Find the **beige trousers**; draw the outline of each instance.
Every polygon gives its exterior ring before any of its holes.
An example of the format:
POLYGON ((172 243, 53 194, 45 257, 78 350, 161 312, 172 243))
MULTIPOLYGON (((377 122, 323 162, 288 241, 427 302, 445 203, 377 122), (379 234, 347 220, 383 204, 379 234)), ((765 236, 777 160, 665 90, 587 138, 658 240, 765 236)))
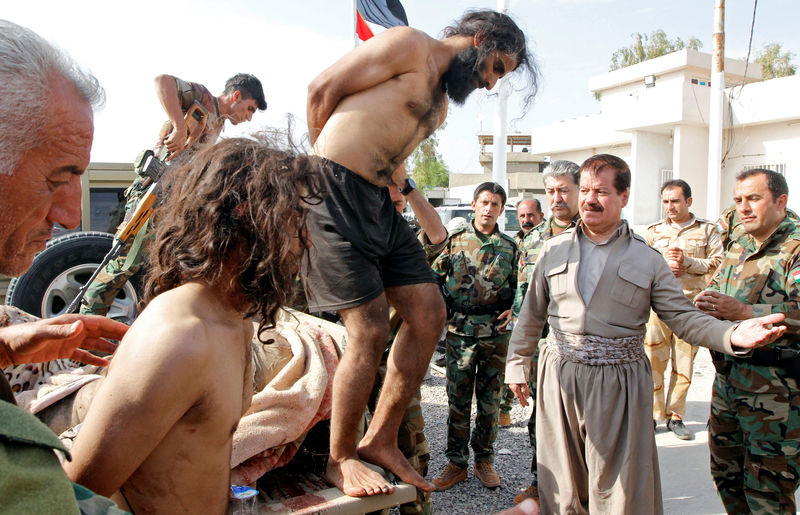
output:
POLYGON ((657 451, 651 422, 652 396, 650 366, 646 356, 627 364, 594 366, 567 361, 548 345, 540 352, 537 387, 537 410, 536 429, 540 508, 542 514, 662 514, 663 510, 657 451))
POLYGON ((660 421, 667 419, 678 419, 683 420, 686 412, 686 397, 691 383, 693 371, 693 362, 699 348, 677 337, 666 324, 665 325, 652 310, 648 323, 645 340, 645 352, 650 360, 653 379, 653 420, 660 421), (671 373, 669 387, 665 397, 664 375, 669 361, 671 365, 671 373))

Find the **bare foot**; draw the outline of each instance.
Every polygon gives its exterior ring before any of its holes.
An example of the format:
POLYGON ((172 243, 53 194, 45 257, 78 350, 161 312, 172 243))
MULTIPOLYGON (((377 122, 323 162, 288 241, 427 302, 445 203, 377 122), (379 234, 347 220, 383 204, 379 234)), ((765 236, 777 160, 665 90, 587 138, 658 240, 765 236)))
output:
POLYGON ((389 470, 403 481, 416 487, 417 489, 430 492, 435 490, 435 485, 427 481, 410 465, 408 461, 399 449, 395 446, 390 447, 382 446, 375 446, 368 444, 364 444, 362 439, 362 445, 359 446, 358 451, 359 457, 365 461, 369 462, 389 470))
POLYGON ((333 458, 329 458, 326 471, 326 477, 330 482, 348 496, 358 497, 393 493, 395 489, 383 476, 355 458, 348 458, 340 462, 336 462, 333 458))

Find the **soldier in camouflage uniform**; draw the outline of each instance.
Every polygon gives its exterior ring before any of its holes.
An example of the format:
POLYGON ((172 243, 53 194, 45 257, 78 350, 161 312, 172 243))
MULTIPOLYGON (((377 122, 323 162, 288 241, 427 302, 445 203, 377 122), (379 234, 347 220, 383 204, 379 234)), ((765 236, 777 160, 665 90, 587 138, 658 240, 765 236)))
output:
MULTIPOLYGON (((405 195, 392 183, 387 186, 395 208, 402 213, 409 202, 417 218, 414 224, 416 233, 430 263, 442 251, 446 243, 447 231, 435 210, 420 191, 414 188, 405 195)), ((425 425, 421 405, 421 392, 419 387, 412 397, 404 413, 398 432, 398 447, 415 470, 423 477, 427 476, 429 460, 429 447, 424 432, 425 425)), ((387 371, 387 361, 392 343, 403 321, 394 309, 390 307, 390 331, 388 344, 382 358, 378 373, 368 404, 369 411, 373 414, 387 371)), ((429 515, 433 512, 429 492, 417 489, 417 500, 399 506, 399 512, 404 515, 429 515)), ((385 509, 380 514, 388 515, 389 510, 385 509)))
MULTIPOLYGON (((540 203, 538 199, 524 199, 517 203, 516 210, 521 229, 513 237, 522 256, 523 249, 530 246, 529 240, 538 239, 538 229, 544 225, 543 214, 540 203)), ((501 386, 501 396, 499 422, 499 427, 504 427, 511 424, 510 414, 514 399, 514 395, 506 385, 501 386)))
POLYGON ((709 426, 709 442, 711 457, 711 473, 727 513, 795 513, 794 493, 800 482, 800 341, 800 287, 800 232, 785 210, 789 188, 782 176, 770 170, 755 169, 739 173, 734 190, 734 198, 744 234, 732 243, 711 283, 709 290, 698 295, 695 305, 720 319, 737 320, 772 313, 785 313, 787 330, 783 338, 768 346, 741 357, 714 354, 717 371, 713 388, 709 426))
MULTIPOLYGON (((720 216, 716 224, 716 230, 720 233, 722 246, 724 251, 729 250, 732 244, 746 234, 743 228, 736 209, 736 205, 734 204, 725 209, 720 216)), ((800 225, 800 218, 793 210, 786 208, 786 216, 797 225, 800 225)))
MULTIPOLYGON (((712 223, 695 217, 689 210, 692 203, 691 187, 685 181, 678 179, 663 183, 661 190, 662 202, 666 215, 664 219, 648 226, 645 238, 647 243, 663 255, 687 298, 691 300, 707 286, 706 274, 714 273, 722 258, 722 248, 719 234, 712 223)), ((665 419, 667 427, 678 439, 689 440, 693 435, 683 424, 686 408, 686 396, 692 380, 693 363, 698 347, 677 337, 672 330, 652 311, 646 328, 645 351, 651 363, 654 389, 653 416, 654 423, 665 419), (664 375, 668 361, 672 365, 668 391, 665 400, 664 375)))
POLYGON ((477 186, 472 204, 475 215, 473 222, 463 230, 451 234, 445 248, 432 264, 433 272, 444 282, 448 297, 448 309, 452 312, 447 327, 446 368, 449 409, 446 454, 449 462, 433 482, 438 491, 445 490, 467 478, 470 442, 475 455, 474 475, 487 487, 500 487, 500 479, 493 467, 494 453, 493 447, 497 432, 499 396, 504 377, 504 366, 509 337, 505 327, 511 319, 511 307, 517 280, 518 249, 514 240, 500 232, 495 221, 503 211, 506 198, 504 189, 496 183, 487 182, 477 186), (470 438, 470 416, 473 391, 477 400, 477 414, 474 429, 470 438))
MULTIPOLYGON (((235 125, 244 121, 250 121, 256 109, 265 110, 267 106, 260 81, 250 74, 238 74, 227 81, 222 95, 214 97, 205 86, 168 75, 161 75, 155 78, 157 95, 169 119, 163 126, 153 151, 155 157, 161 160, 172 159, 185 149, 187 130, 184 116, 197 101, 206 112, 205 128, 191 150, 202 144, 213 144, 218 139, 226 119, 235 125)), ((149 240, 151 220, 148 220, 115 260, 108 263, 91 284, 81 305, 80 313, 105 315, 124 284, 141 269, 144 244, 149 240)), ((143 185, 145 178, 141 173, 148 153, 142 152, 136 159, 134 166, 138 176, 125 192, 125 221, 129 218, 147 189, 143 185)))
MULTIPOLYGON (((557 160, 543 170, 543 178, 547 200, 552 214, 549 220, 532 231, 520 246, 520 256, 518 270, 518 282, 512 311, 515 322, 527 291, 533 269, 546 240, 576 225, 579 221, 578 208, 579 191, 578 186, 580 178, 579 167, 576 163, 566 160, 557 160)), ((533 406, 527 426, 532 455, 531 466, 532 483, 514 498, 514 502, 518 504, 528 498, 538 499, 538 482, 535 427, 536 415, 535 403, 536 395, 536 370, 538 363, 538 352, 532 357, 530 379, 528 385, 533 406)), ((507 385, 504 385, 505 390, 510 391, 507 385)), ((546 328, 542 337, 547 336, 546 328)))

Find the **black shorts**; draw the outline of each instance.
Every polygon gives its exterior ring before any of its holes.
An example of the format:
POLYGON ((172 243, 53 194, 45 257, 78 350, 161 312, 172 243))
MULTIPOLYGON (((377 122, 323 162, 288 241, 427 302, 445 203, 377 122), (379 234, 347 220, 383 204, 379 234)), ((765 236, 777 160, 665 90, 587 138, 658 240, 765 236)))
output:
POLYGON ((308 260, 303 267, 304 284, 310 312, 336 311, 361 305, 380 295, 386 287, 435 282, 422 247, 406 221, 396 210, 391 200, 388 189, 375 186, 350 170, 332 161, 327 161, 328 165, 324 167, 329 194, 323 203, 311 208, 307 221, 312 243, 308 260))

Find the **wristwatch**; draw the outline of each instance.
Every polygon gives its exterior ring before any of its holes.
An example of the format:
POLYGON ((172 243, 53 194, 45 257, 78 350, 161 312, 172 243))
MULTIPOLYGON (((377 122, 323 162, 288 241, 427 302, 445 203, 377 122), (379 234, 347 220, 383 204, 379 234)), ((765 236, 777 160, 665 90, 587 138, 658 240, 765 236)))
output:
POLYGON ((405 196, 409 194, 415 189, 417 188, 417 186, 415 182, 412 178, 406 178, 405 185, 400 191, 401 194, 405 196))

